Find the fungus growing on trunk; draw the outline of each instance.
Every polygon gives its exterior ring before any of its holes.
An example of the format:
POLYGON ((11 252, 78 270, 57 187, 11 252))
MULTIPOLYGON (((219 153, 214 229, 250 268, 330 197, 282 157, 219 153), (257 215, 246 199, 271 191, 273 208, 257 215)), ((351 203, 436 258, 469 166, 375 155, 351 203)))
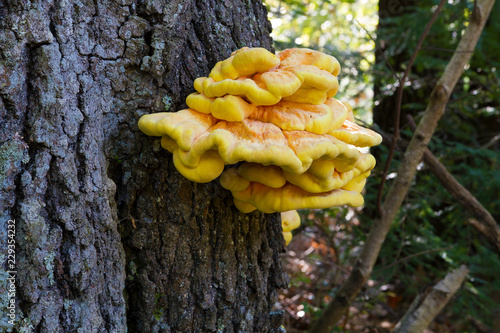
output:
POLYGON ((300 217, 297 211, 295 210, 291 210, 293 211, 289 211, 283 212, 281 214, 281 218, 283 234, 286 244, 287 245, 289 244, 292 238, 292 233, 291 231, 299 227, 300 225, 300 217))
POLYGON ((382 138, 376 133, 353 123, 352 107, 333 98, 337 92, 340 65, 334 57, 308 49, 290 49, 282 51, 275 55, 262 48, 243 48, 235 52, 227 59, 216 64, 209 76, 196 79, 193 86, 197 92, 187 96, 186 102, 189 108, 175 113, 167 112, 145 115, 139 120, 139 127, 145 134, 162 137, 161 142, 162 147, 173 153, 175 167, 184 176, 194 182, 209 182, 220 176, 221 185, 232 192, 235 206, 242 212, 247 213, 257 209, 265 213, 282 212, 283 232, 288 245, 292 231, 300 222, 296 209, 306 208, 315 209, 342 205, 359 206, 363 204, 361 192, 375 162, 373 156, 358 149, 379 144, 382 138), (226 165, 233 165, 242 161, 239 165, 224 169, 226 165))

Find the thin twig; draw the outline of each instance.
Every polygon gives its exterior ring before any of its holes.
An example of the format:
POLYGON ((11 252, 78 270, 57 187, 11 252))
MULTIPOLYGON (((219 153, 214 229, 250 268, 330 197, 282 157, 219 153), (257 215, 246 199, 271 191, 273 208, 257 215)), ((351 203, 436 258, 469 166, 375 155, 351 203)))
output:
POLYGON ((447 52, 454 53, 458 52, 459 53, 472 53, 475 51, 473 50, 468 50, 458 51, 451 49, 442 48, 432 47, 422 47, 421 50, 431 50, 447 52))
POLYGON ((494 145, 496 142, 500 140, 500 134, 498 134, 492 138, 489 142, 479 148, 483 149, 487 149, 494 145))
POLYGON ((382 49, 375 40, 367 29, 356 19, 353 20, 357 23, 357 24, 361 26, 362 29, 366 32, 370 39, 370 40, 374 42, 375 46, 380 53, 384 59, 385 62, 388 66, 391 72, 396 80, 399 81, 400 79, 396 73, 396 72, 386 57, 385 54, 382 49))
POLYGON ((374 271, 374 275, 382 271, 392 267, 398 264, 408 260, 415 257, 431 253, 440 251, 447 250, 453 247, 454 246, 449 246, 445 247, 434 249, 427 250, 416 253, 399 259, 395 261, 390 264, 378 269, 374 271))
POLYGON ((394 132, 393 139, 391 144, 384 171, 378 191, 376 205, 377 203, 377 210, 380 217, 382 214, 382 198, 383 190, 390 167, 390 165, 394 155, 395 148, 400 136, 400 116, 402 104, 402 99, 405 82, 410 72, 412 66, 430 29, 435 21, 442 8, 446 2, 446 0, 441 0, 437 8, 434 12, 430 20, 426 26, 409 61, 406 69, 401 79, 400 78, 396 99, 396 104, 394 124, 394 132))

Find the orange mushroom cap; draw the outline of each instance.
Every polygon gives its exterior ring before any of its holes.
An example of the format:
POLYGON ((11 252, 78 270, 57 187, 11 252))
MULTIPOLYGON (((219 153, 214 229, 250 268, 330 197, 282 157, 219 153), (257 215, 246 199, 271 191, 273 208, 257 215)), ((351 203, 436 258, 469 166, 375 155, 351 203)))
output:
POLYGON ((335 57, 325 54, 321 52, 305 48, 290 48, 292 49, 287 49, 280 52, 277 55, 280 60, 280 66, 285 67, 289 66, 302 65, 312 65, 320 69, 325 70, 331 73, 337 77, 340 72, 340 65, 338 61, 335 57))
POLYGON ((246 101, 242 97, 230 95, 217 98, 208 98, 204 94, 194 93, 188 96, 186 102, 190 108, 205 114, 212 114, 216 119, 231 121, 241 121, 246 118, 252 119, 274 124, 283 130, 289 131, 294 130, 306 131, 318 134, 325 134, 341 127, 347 117, 348 111, 346 107, 340 102, 334 98, 329 98, 325 104, 315 105, 282 101, 276 104, 267 106, 257 106, 246 101))
POLYGON ((303 131, 284 131, 283 133, 287 139, 289 145, 294 151, 297 156, 307 168, 297 171, 284 169, 296 173, 301 173, 308 169, 312 162, 319 159, 332 160, 336 161, 336 169, 341 172, 344 172, 353 169, 360 155, 359 151, 355 147, 350 146, 330 135, 320 135, 303 131))
POLYGON ((317 134, 324 134, 340 127, 343 123, 347 115, 347 109, 339 102, 332 98, 328 102, 328 104, 314 105, 302 103, 295 103, 286 101, 282 101, 272 106, 263 106, 257 107, 255 111, 250 114, 249 118, 266 122, 271 123, 286 131, 291 131, 296 130, 301 131, 305 131, 317 134))

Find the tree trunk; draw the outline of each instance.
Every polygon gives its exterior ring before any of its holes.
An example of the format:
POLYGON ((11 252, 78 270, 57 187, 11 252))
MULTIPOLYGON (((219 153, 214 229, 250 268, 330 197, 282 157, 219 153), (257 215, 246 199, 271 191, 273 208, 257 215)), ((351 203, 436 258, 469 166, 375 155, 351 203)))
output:
POLYGON ((214 64, 242 46, 261 46, 271 49, 270 26, 261 1, 143 0, 71 0, 29 1, 7 0, 0 3, 0 185, 2 277, 16 276, 14 313, 7 307, 9 299, 8 281, 0 284, 2 313, 15 315, 14 326, 7 315, 0 317, 0 331, 47 332, 264 332, 278 330, 281 318, 271 312, 279 289, 286 286, 287 281, 278 257, 284 246, 278 214, 241 214, 233 207, 231 194, 216 183, 194 184, 180 176, 173 166, 171 154, 160 148, 159 139, 144 136, 137 128, 137 121, 142 114, 185 108, 184 101, 196 77, 207 75, 214 64), (10 229, 15 229, 15 267, 10 267, 7 256, 10 229))

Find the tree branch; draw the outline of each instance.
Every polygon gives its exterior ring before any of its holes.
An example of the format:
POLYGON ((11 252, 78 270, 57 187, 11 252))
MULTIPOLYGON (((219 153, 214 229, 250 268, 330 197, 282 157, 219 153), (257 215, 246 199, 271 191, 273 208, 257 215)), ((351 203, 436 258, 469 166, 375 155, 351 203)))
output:
MULTIPOLYGON (((445 166, 436 158, 427 147, 424 152, 424 156, 423 160, 426 165, 451 195, 478 220, 470 219, 469 223, 486 236, 487 240, 494 246, 496 251, 500 256, 500 228, 494 218, 484 206, 463 186, 455 179, 453 175, 449 173, 445 166)), ((412 116, 408 115, 410 126, 415 127, 412 116)))
POLYGON ((473 226, 480 232, 484 234, 488 240, 495 248, 498 254, 500 254, 500 229, 497 223, 493 217, 475 197, 453 177, 431 152, 426 149, 424 156, 424 162, 439 180, 449 193, 474 216, 475 216, 477 220, 469 220, 469 223, 473 226))
POLYGON ((330 332, 362 288, 368 279, 390 227, 407 193, 419 163, 440 119, 444 113, 446 104, 456 84, 472 54, 464 51, 475 47, 495 0, 478 0, 476 4, 469 23, 457 47, 457 52, 452 57, 431 95, 426 111, 419 124, 406 151, 397 173, 398 175, 389 192, 382 208, 381 215, 373 224, 360 255, 356 261, 351 274, 317 322, 311 331, 313 333, 330 332))
POLYGON ((445 247, 441 247, 441 248, 427 250, 412 254, 405 257, 399 259, 381 268, 376 270, 376 272, 379 272, 399 264, 412 258, 423 255, 435 252, 447 250, 453 247, 454 246, 449 246, 445 247))
POLYGON ((429 293, 425 297, 421 295, 417 296, 404 316, 396 325, 392 333, 418 333, 423 332, 449 301, 460 287, 465 279, 469 271, 466 266, 462 265, 461 267, 447 274, 445 278, 435 285, 429 293))

